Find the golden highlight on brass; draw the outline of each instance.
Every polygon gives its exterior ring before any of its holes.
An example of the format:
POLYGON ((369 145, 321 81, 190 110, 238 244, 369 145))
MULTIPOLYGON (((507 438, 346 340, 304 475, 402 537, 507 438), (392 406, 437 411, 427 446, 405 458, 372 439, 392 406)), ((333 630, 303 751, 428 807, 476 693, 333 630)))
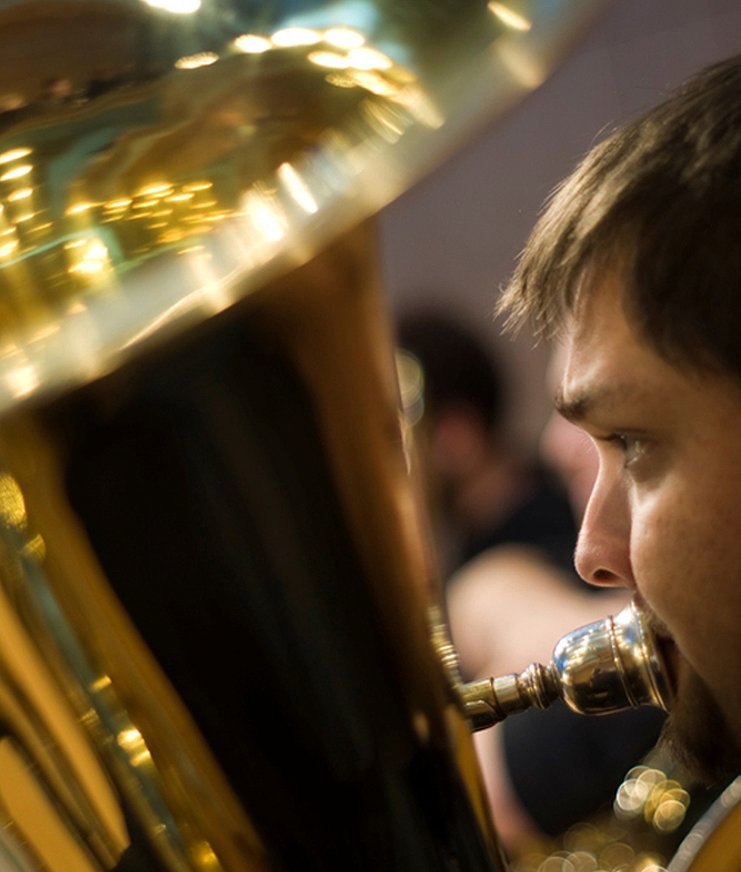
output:
POLYGON ((451 653, 442 664, 427 619, 439 596, 414 488, 371 217, 462 143, 475 125, 502 112, 544 76, 601 5, 559 0, 319 3, 177 0, 12 0, 0 9, 0 43, 9 62, 0 71, 0 867, 18 872, 271 872, 275 870, 402 869, 406 872, 502 870, 504 863, 484 796, 451 653))

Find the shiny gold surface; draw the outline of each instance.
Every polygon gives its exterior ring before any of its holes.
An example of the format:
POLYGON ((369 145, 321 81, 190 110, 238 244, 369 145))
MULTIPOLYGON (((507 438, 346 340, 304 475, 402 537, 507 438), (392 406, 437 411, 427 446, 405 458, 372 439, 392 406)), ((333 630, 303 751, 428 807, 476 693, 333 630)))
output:
MULTIPOLYGON (((35 409, 23 408, 0 423, 7 536, 3 564, 17 618, 8 609, 7 628, 18 622, 36 670, 22 679, 36 726, 26 741, 50 747, 58 771, 46 763, 52 785, 47 813, 38 793, 25 801, 34 814, 10 804, 8 842, 20 851, 25 844, 52 846, 55 830, 67 854, 42 868, 111 869, 130 845, 124 815, 134 813, 154 849, 157 862, 167 869, 271 870, 276 843, 265 841, 252 817, 262 810, 237 796, 239 776, 215 758, 196 715, 188 710, 150 647, 157 637, 144 640, 108 581, 93 522, 73 503, 69 466, 77 450, 76 404, 108 414, 157 374, 157 359, 125 368, 84 392, 35 409), (75 850, 86 860, 69 860, 75 850), (30 815, 36 831, 24 825, 30 815)), ((476 841, 471 868, 500 869, 497 843, 479 780, 467 726, 429 641, 428 604, 434 600, 433 572, 419 546, 424 539, 409 482, 397 404, 393 360, 376 273, 377 261, 371 228, 362 228, 306 265, 254 294, 236 323, 265 337, 291 360, 310 395, 319 429, 357 563, 357 577, 304 579, 305 588, 342 585, 368 601, 361 621, 381 628, 364 683, 356 688, 361 705, 379 706, 379 679, 392 699, 399 725, 387 724, 390 759, 383 748, 369 772, 358 777, 373 779, 376 766, 407 767, 417 755, 445 761, 441 776, 461 780, 476 841), (397 745, 410 745, 397 763, 397 745)), ((353 658, 351 637, 365 634, 359 626, 345 626, 333 645, 346 645, 348 653, 317 668, 323 656, 320 637, 323 615, 319 601, 316 615, 298 612, 298 620, 308 619, 305 656, 318 658, 306 672, 302 658, 265 693, 283 705, 294 672, 304 686, 316 685, 314 703, 320 711, 354 704, 325 686, 342 681, 342 657, 353 658)), ((212 680, 238 689, 243 676, 264 667, 245 661, 221 661, 212 680)), ((276 543, 279 571, 291 575, 291 535, 276 543)), ((294 728, 269 706, 258 716, 275 724, 276 737, 294 728)), ((0 750, 0 760, 17 784, 21 758, 0 750)), ((330 719, 324 742, 338 742, 344 727, 330 719)), ((157 543, 163 554, 179 552, 185 544, 162 539, 157 543)), ((171 353, 186 366, 191 343, 171 353)), ((121 511, 145 514, 149 507, 139 501, 121 511)), ((270 627, 278 643, 291 628, 270 627)), ((134 552, 147 546, 133 538, 124 547, 134 552)), ((247 621, 241 630, 247 638, 258 630, 247 621)), ((303 705, 292 715, 300 725, 303 705)), ((178 620, 163 612, 161 622, 178 620)), ((320 491, 308 498, 327 499, 320 491)))
POLYGON ((496 116, 541 81, 602 4, 573 2, 465 2, 251 3, 246 0, 22 0, 0 9, 0 800, 0 863, 15 872, 316 869, 499 870, 503 865, 483 794, 466 721, 429 637, 428 611, 438 595, 413 492, 372 229, 362 223, 458 146, 477 123, 496 116))
POLYGON ((276 274, 310 258, 335 236, 390 201, 459 144, 476 123, 497 114, 538 83, 602 4, 537 0, 502 3, 363 2, 347 4, 215 2, 127 3, 108 0, 53 3, 30 0, 9 4, 0 13, 0 47, 18 63, 0 68, 7 109, 0 119, 0 410, 33 395, 87 381, 117 366, 141 344, 222 310, 276 274))
POLYGON ((2 712, 10 727, 4 765, 16 767, 3 800, 11 826, 6 838, 39 859, 44 870, 113 869, 130 843, 119 790, 127 797, 164 861, 176 869, 251 868, 244 857, 262 857, 257 838, 182 707, 106 583, 65 494, 55 441, 41 432, 32 418, 8 416, 1 430, 4 463, 12 465, 23 484, 4 474, 31 513, 2 544, 2 579, 7 588, 2 602, 3 646, 8 645, 7 685, 2 712), (31 781, 28 791, 19 791, 19 768, 25 762, 31 781), (214 832, 221 860, 217 860, 203 829, 214 832), (20 709, 17 723, 9 719, 16 706, 20 709), (10 754, 15 745, 24 755, 10 754))

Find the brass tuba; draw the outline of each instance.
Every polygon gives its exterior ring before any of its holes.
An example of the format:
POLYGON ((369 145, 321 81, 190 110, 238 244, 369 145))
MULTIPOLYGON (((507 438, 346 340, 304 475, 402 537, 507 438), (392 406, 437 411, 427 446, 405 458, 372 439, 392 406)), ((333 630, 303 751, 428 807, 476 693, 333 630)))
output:
POLYGON ((480 706, 480 689, 463 688, 437 613, 437 580, 409 470, 413 451, 402 417, 371 216, 459 145, 465 135, 539 83, 597 11, 599 3, 459 0, 18 0, 0 9, 0 793, 0 869, 15 872, 353 870, 501 870, 504 865, 482 789, 470 738, 471 705, 480 706))

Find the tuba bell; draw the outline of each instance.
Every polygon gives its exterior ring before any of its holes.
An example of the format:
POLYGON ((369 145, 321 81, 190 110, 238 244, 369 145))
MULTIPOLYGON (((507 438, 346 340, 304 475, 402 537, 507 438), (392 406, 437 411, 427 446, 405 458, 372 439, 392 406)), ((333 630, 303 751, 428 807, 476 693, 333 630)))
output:
MULTIPOLYGON (((460 0, 364 0, 354 3, 216 0, 17 0, 0 9, 0 534, 0 867, 13 872, 324 872, 331 869, 490 872, 505 868, 472 749, 471 728, 483 709, 508 711, 516 682, 472 688, 461 683, 439 614, 439 585, 409 467, 413 446, 402 416, 372 216, 460 145, 481 121, 495 117, 542 80, 602 4, 460 0)), ((627 659, 614 684, 642 692, 662 681, 636 611, 615 620, 627 659)), ((565 686, 550 670, 548 699, 565 686)))

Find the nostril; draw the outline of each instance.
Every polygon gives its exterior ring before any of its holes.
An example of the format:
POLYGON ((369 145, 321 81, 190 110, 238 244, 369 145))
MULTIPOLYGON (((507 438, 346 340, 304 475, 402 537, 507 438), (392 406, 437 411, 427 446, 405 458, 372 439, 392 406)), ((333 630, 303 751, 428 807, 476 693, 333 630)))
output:
POLYGON ((594 584, 600 584, 611 585, 620 582, 619 578, 615 573, 603 568, 598 568, 592 572, 591 576, 588 580, 594 584))
POLYGON ((575 565, 578 573, 587 583, 604 587, 633 587, 630 547, 630 532, 631 524, 630 513, 622 485, 617 483, 609 487, 604 484, 593 492, 580 531, 575 552, 575 565))

